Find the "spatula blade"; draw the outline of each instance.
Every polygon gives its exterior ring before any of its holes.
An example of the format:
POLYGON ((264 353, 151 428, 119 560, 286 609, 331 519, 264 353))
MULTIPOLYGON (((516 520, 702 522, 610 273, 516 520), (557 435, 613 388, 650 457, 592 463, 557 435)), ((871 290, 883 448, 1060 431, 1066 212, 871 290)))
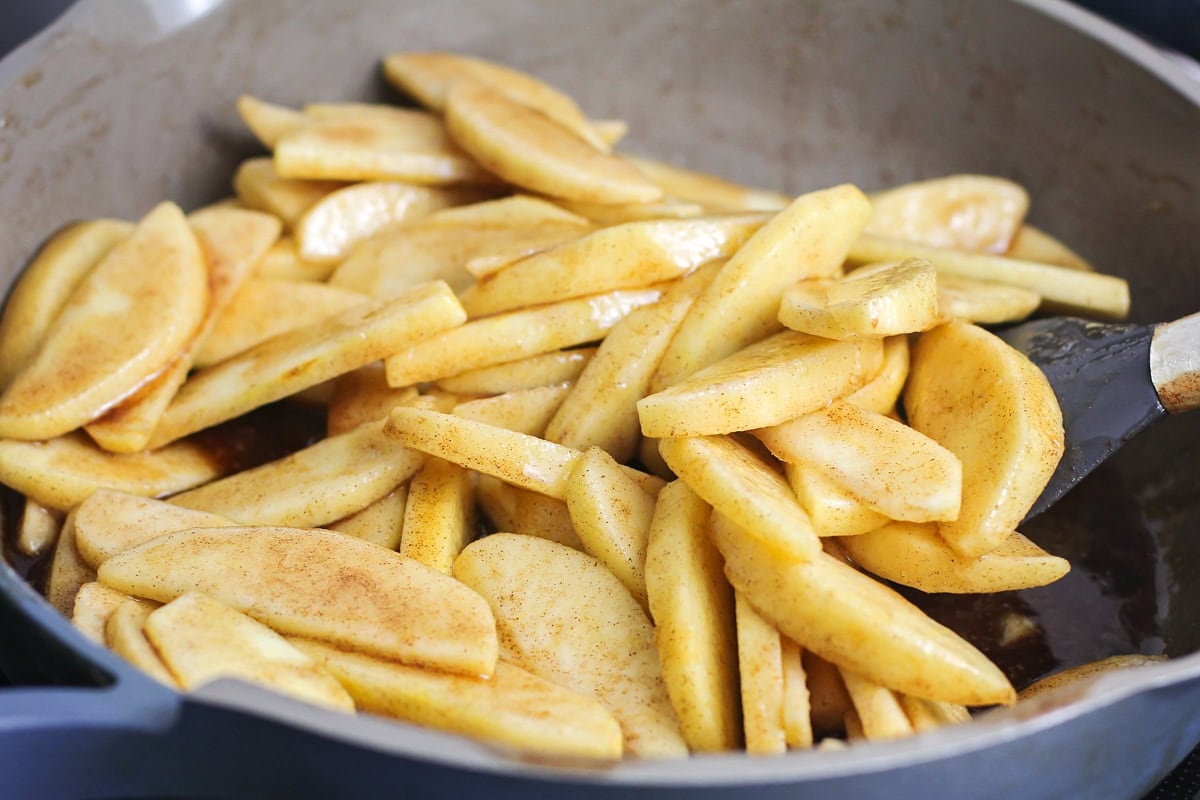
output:
POLYGON ((1002 339, 1029 357, 1047 376, 1062 408, 1066 446, 1064 455, 1050 481, 1025 519, 1031 518, 1043 512, 1138 432, 1166 414, 1151 380, 1148 356, 1154 328, 1149 326, 1099 323, 1076 318, 1053 317, 1019 325, 997 332, 1002 339))

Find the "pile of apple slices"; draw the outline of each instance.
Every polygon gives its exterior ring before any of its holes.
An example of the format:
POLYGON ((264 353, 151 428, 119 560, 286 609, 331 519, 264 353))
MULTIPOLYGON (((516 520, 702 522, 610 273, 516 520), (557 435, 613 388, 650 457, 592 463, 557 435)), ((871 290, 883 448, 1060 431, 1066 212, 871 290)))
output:
POLYGON ((342 713, 356 709, 460 733, 527 756, 602 760, 742 749, 761 755, 851 739, 900 737, 968 718, 967 708, 1014 702, 1009 679, 974 647, 900 597, 888 582, 932 592, 989 592, 1049 584, 1070 568, 1015 530, 1062 454, 1062 419, 1049 385, 1028 361, 977 324, 1018 320, 1042 307, 1123 316, 1129 289, 1024 222, 1028 195, 1004 179, 962 174, 868 195, 848 184, 790 197, 619 152, 623 123, 588 119, 573 99, 531 76, 474 58, 427 52, 389 56, 384 72, 425 110, 364 103, 316 104, 297 111, 245 96, 237 108, 270 154, 243 162, 234 179, 236 198, 187 214, 165 202, 136 223, 94 219, 53 237, 16 286, 0 322, 0 481, 26 497, 18 544, 29 555, 52 552, 46 596, 82 630, 166 684, 186 691, 220 677, 238 677, 342 713), (257 421, 303 403, 325 424, 324 436, 273 442, 257 421))

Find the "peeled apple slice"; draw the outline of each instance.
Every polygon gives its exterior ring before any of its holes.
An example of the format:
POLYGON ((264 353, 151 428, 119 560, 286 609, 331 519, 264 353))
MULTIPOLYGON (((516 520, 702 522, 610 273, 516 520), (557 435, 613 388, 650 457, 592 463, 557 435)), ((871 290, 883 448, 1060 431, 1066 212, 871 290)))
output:
POLYGON ((517 186, 554 197, 590 202, 619 204, 656 201, 662 197, 662 191, 624 158, 610 154, 590 143, 544 114, 483 83, 464 79, 453 84, 446 95, 445 124, 450 136, 485 168, 517 186))
POLYGON ((0 320, 0 387, 5 386, 36 354, 48 330, 75 289, 95 265, 117 244, 132 232, 133 224, 124 221, 107 219, 96 219, 74 224, 56 233, 22 273, 5 303, 3 316, 0 320))
POLYGON ((623 731, 626 749, 633 755, 652 757, 685 756, 688 752, 665 687, 652 625, 641 606, 615 576, 596 559, 565 546, 536 537, 499 532, 471 543, 455 561, 453 575, 487 600, 494 613, 505 659, 551 682, 597 699, 616 717, 623 731))
POLYGON ((263 527, 259 528, 196 528, 164 535, 105 561, 99 571, 100 582, 125 593, 166 603, 189 592, 202 592, 283 633, 326 641, 337 646, 409 663, 475 676, 489 676, 495 667, 497 648, 494 618, 482 598, 451 578, 384 548, 333 531, 263 527))
POLYGON ((680 721, 682 732, 693 752, 732 750, 741 744, 733 592, 723 574, 723 561, 707 535, 710 507, 681 481, 674 481, 660 492, 649 534, 645 567, 646 585, 661 665, 671 701, 680 721))
POLYGON ((710 531, 725 559, 727 575, 733 587, 751 601, 760 614, 801 647, 841 666, 853 669, 875 683, 921 697, 968 705, 1011 703, 1016 695, 1006 676, 978 650, 949 629, 936 622, 888 587, 823 552, 808 562, 780 561, 759 540, 717 513, 710 531))
POLYGON ((301 258, 321 262, 337 262, 349 255, 354 245, 385 227, 418 219, 442 208, 483 199, 479 191, 452 187, 427 187, 392 181, 363 182, 336 190, 318 200, 295 225, 294 233, 301 258))
POLYGON ((1042 302, 1041 294, 1029 289, 948 275, 939 275, 937 282, 937 301, 939 321, 945 322, 954 319, 962 319, 970 322, 996 324, 1023 320, 1035 311, 1042 302))
POLYGON ((411 52, 393 54, 386 57, 383 63, 385 77, 400 90, 410 95, 432 110, 444 111, 450 87, 458 80, 474 80, 507 95, 517 102, 535 109, 599 149, 608 150, 607 142, 592 127, 572 98, 535 77, 512 68, 481 59, 443 52, 411 52))
POLYGON ((0 399, 0 436, 22 439, 46 439, 62 435, 94 419, 150 379, 183 349, 200 324, 208 305, 208 272, 203 254, 179 207, 165 202, 149 213, 126 240, 115 246, 79 285, 47 334, 40 351, 27 368, 17 374, 0 399))
POLYGON ((802 281, 784 292, 779 313, 779 321, 791 329, 833 339, 850 339, 867 336, 889 336, 920 331, 933 326, 938 320, 937 275, 931 263, 918 259, 909 259, 896 264, 865 267, 852 273, 844 279, 832 281, 802 281))
POLYGON ((1030 588, 1055 582, 1071 569, 1068 560, 1049 554, 1018 532, 1009 533, 996 548, 974 559, 964 558, 956 554, 938 533, 936 525, 894 522, 858 536, 845 537, 841 542, 858 565, 870 572, 899 584, 913 587, 928 593, 987 593, 1030 588))
POLYGON ((554 684, 512 664, 498 661, 493 677, 486 680, 423 669, 338 649, 314 641, 295 639, 292 644, 329 670, 346 688, 362 710, 470 736, 506 748, 546 757, 618 759, 622 751, 621 729, 613 716, 593 699, 554 684))
POLYGON ((259 684, 302 700, 343 711, 354 711, 353 700, 337 680, 319 663, 290 644, 275 631, 203 593, 190 592, 147 614, 144 623, 145 635, 156 649, 172 674, 185 689, 191 689, 220 678, 238 678, 259 684))
POLYGON ((755 432, 778 459, 822 470, 840 486, 889 518, 915 521, 952 520, 958 516, 963 487, 962 468, 954 454, 926 435, 888 417, 863 410, 849 403, 835 401, 824 409, 776 426, 755 432))
POLYGON ((865 232, 936 246, 983 252, 1004 253, 1021 225, 1029 205, 1028 193, 1020 185, 998 177, 964 174, 913 183, 871 195, 872 215, 865 232))
POLYGON ((970 559, 996 548, 1017 527, 1048 482, 1065 449, 1061 409, 1046 377, 1029 359, 986 330, 965 322, 950 322, 922 335, 915 347, 904 403, 911 425, 956 455, 962 464, 962 507, 957 519, 941 521, 938 531, 957 553, 970 559))

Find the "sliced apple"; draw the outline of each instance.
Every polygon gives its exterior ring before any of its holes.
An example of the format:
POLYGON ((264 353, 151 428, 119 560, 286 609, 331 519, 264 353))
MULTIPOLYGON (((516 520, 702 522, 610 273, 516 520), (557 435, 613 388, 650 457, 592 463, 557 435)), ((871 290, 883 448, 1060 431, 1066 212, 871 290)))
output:
POLYGON ((295 225, 307 211, 328 195, 345 186, 345 182, 306 180, 280 177, 271 158, 260 157, 244 160, 234 175, 234 188, 239 200, 249 208, 273 214, 289 227, 295 225))
POLYGON ((392 409, 399 405, 410 405, 418 399, 417 387, 393 388, 387 385, 383 362, 374 362, 346 373, 334 380, 333 392, 327 405, 327 436, 333 436, 347 432, 367 422, 386 418, 392 409))
POLYGON ((476 536, 474 494, 470 470, 438 458, 428 458, 410 481, 399 553, 449 575, 454 560, 466 545, 476 536))
POLYGON ((94 580, 80 586, 75 596, 71 618, 72 624, 90 640, 101 645, 106 644, 106 635, 105 626, 110 615, 129 597, 94 580))
POLYGON ((685 756, 688 752, 663 681, 652 625, 639 604, 612 573, 593 557, 556 543, 535 537, 501 533, 482 538, 468 546, 455 562, 453 575, 487 600, 496 618, 496 625, 506 659, 543 678, 571 690, 594 697, 618 719, 629 754, 647 757, 685 756))
POLYGON ((221 515, 244 524, 311 527, 333 522, 362 509, 385 495, 414 474, 424 461, 422 454, 409 449, 383 431, 383 420, 375 420, 345 433, 327 438, 278 460, 227 477, 173 497, 171 502, 184 507, 221 515))
POLYGON ((785 288, 805 278, 837 275, 852 243, 858 236, 871 211, 865 196, 854 186, 844 185, 800 196, 765 225, 725 265, 689 311, 657 371, 652 387, 656 392, 682 380, 698 370, 777 330, 780 295, 785 288))
POLYGON ((793 198, 778 192, 746 187, 712 175, 683 168, 679 166, 632 155, 629 159, 649 178, 661 187, 666 195, 685 201, 698 203, 710 212, 767 211, 776 211, 787 207, 793 198))
POLYGON ((913 350, 913 364, 903 400, 911 425, 956 455, 963 465, 962 511, 955 519, 942 522, 938 530, 957 553, 973 558, 997 547, 1017 527, 1048 482, 1065 448, 1061 409, 1045 376, 1029 359, 992 334, 970 323, 950 322, 923 335, 913 350))
POLYGON ((835 401, 824 409, 755 433, 777 457, 784 461, 822 470, 843 488, 889 518, 919 522, 957 519, 964 492, 963 467, 956 455, 928 436, 888 417, 863 410, 849 403, 835 401))
POLYGON ((357 512, 327 525, 329 529, 373 543, 391 550, 397 549, 401 541, 404 517, 408 494, 408 484, 401 484, 386 495, 357 512))
POLYGON ((783 677, 783 721, 786 743, 789 748, 802 749, 813 747, 813 730, 810 695, 807 676, 803 661, 803 650, 790 639, 781 637, 781 654, 783 677))
POLYGON ((450 139, 440 120, 427 113, 408 109, 388 108, 387 113, 357 114, 317 119, 299 130, 284 135, 277 143, 274 152, 274 167, 280 177, 316 180, 363 181, 395 180, 428 185, 440 185, 461 183, 492 184, 496 180, 450 139))
POLYGON ((110 649, 157 681, 173 688, 182 688, 144 632, 144 626, 147 619, 157 605, 144 601, 130 598, 123 601, 108 617, 105 626, 105 642, 110 649))
POLYGON ((484 168, 516 186, 547 195, 583 201, 617 203, 654 201, 662 196, 662 191, 624 158, 608 153, 606 147, 598 147, 544 114, 483 83, 472 80, 460 80, 451 85, 447 93, 444 111, 446 130, 456 143, 473 156, 484 168))
POLYGON ((868 233, 932 245, 981 252, 1004 253, 1021 225, 1029 205, 1029 195, 1019 184, 993 176, 962 174, 907 184, 871 195, 872 217, 866 229, 868 233))
POLYGON ((330 279, 332 284, 376 295, 387 295, 424 281, 443 279, 456 291, 463 291, 475 281, 468 267, 473 259, 494 257, 512 249, 541 248, 577 238, 591 228, 588 221, 545 201, 523 195, 446 209, 396 231, 383 231, 361 244, 334 272, 330 279))
POLYGON ((960 319, 972 322, 996 324, 1023 320, 1035 311, 1041 303, 1043 297, 1033 290, 950 275, 938 276, 938 315, 941 322, 960 319))
POLYGON ((480 475, 477 490, 477 497, 481 508, 495 530, 541 537, 583 551, 583 546, 575 530, 565 501, 514 486, 490 475, 480 475))
POLYGON ((54 234, 16 281, 8 297, 0 323, 0 387, 5 387, 34 357, 41 346, 45 336, 74 291, 94 267, 120 242, 127 238, 134 228, 130 222, 108 219, 96 219, 73 224, 54 234))
POLYGON ((191 690, 220 678, 239 678, 308 702, 343 711, 354 711, 354 702, 335 677, 316 660, 291 645, 280 635, 261 623, 201 592, 188 592, 146 615, 144 622, 145 634, 172 674, 184 689, 191 690))
POLYGON ((566 486, 565 498, 573 525, 586 552, 595 557, 608 568, 643 606, 647 607, 647 593, 644 574, 648 534, 655 507, 655 498, 644 491, 606 451, 592 446, 576 460, 566 486))
POLYGON ((842 543, 856 563, 866 570, 898 584, 909 586, 931 593, 987 593, 1023 589, 1046 585, 1059 579, 1069 571, 1070 565, 1066 559, 1051 555, 1018 532, 1010 532, 997 547, 975 558, 965 558, 957 554, 938 533, 936 525, 894 522, 858 536, 847 537, 842 543))
POLYGON ((888 414, 894 410, 908 375, 910 363, 908 337, 904 336, 885 337, 883 344, 883 363, 879 371, 863 386, 843 399, 849 403, 865 410, 881 414, 888 414))
POLYGON ((157 447, 368 364, 465 320, 465 314, 446 284, 436 282, 416 287, 392 298, 362 302, 337 315, 288 331, 190 377, 173 399, 150 444, 157 447))
POLYGON ((793 331, 785 331, 751 345, 696 372, 664 390, 641 399, 637 404, 642 435, 657 438, 723 434, 775 425, 822 408, 862 387, 883 364, 883 345, 878 337, 840 343, 793 331))
POLYGON ((11 382, 0 399, 0 436, 25 439, 46 439, 66 433, 90 421, 126 397, 171 362, 197 330, 209 302, 206 265, 200 248, 177 205, 164 202, 148 214, 129 237, 113 247, 78 286, 51 327, 37 355, 11 382))
POLYGON ((628 223, 605 228, 549 250, 533 255, 485 277, 463 294, 462 301, 469 314, 474 317, 619 289, 644 286, 678 277, 709 261, 730 256, 756 232, 768 218, 764 215, 731 215, 680 220, 658 220, 628 223))
POLYGON ((919 733, 951 725, 961 724, 970 720, 970 713, 964 706, 919 698, 901 694, 898 699, 915 733, 919 733))
POLYGON ((903 708, 899 697, 895 692, 868 679, 851 669, 842 668, 841 673, 846 688, 862 726, 863 737, 869 740, 882 740, 907 737, 912 735, 914 731, 903 708))
POLYGON ((326 668, 343 684, 361 710, 460 734, 541 759, 554 758, 615 760, 622 753, 622 732, 615 718, 596 700, 553 683, 515 665, 500 661, 489 680, 432 671, 334 648, 314 641, 294 639, 292 644, 326 668))
POLYGON ((1037 227, 1025 223, 1017 231, 1010 243, 1006 255, 1011 258, 1094 272, 1094 267, 1085 259, 1059 240, 1037 227))
POLYGON ((697 494, 715 508, 733 519, 783 561, 811 559, 821 552, 821 544, 807 516, 784 479, 746 447, 726 436, 663 439, 659 443, 659 452, 674 472, 697 494))
POLYGON ((271 150, 286 135, 302 129, 310 123, 310 119, 300 111, 264 101, 249 95, 242 95, 238 100, 236 105, 238 112, 242 119, 264 146, 271 150))
POLYGON ((100 568, 100 582, 130 594, 166 603, 190 591, 203 592, 286 635, 314 638, 344 648, 460 674, 487 676, 494 670, 497 652, 494 618, 483 599, 454 579, 381 547, 330 531, 266 527, 250 528, 193 529, 164 535, 107 560, 100 568))
POLYGON ((50 604, 65 616, 70 616, 73 610, 77 593, 83 585, 96 580, 96 571, 83 560, 76 546, 74 531, 74 515, 68 513, 57 541, 46 580, 45 595, 50 604))
POLYGON ((658 302, 635 310, 613 327, 598 350, 596 359, 581 373, 575 387, 546 428, 546 438, 577 448, 596 446, 603 448, 619 461, 629 461, 637 450, 641 435, 636 403, 648 394, 651 378, 681 321, 720 265, 714 262, 699 269, 670 287, 658 302))
POLYGON ((686 202, 669 196, 659 201, 613 205, 609 204, 580 202, 560 199, 559 202, 567 209, 584 217, 601 226, 610 226, 639 221, 672 219, 677 220, 699 217, 705 213, 704 207, 696 203, 686 202))
POLYGON ((888 522, 888 517, 868 505, 825 474, 818 465, 786 463, 785 474, 798 500, 808 515, 814 529, 820 537, 851 536, 872 530, 888 522))
POLYGON ((346 257, 357 243, 368 238, 383 228, 416 220, 442 208, 474 202, 486 197, 476 190, 456 188, 427 187, 392 181, 358 183, 333 191, 313 204, 295 224, 294 231, 300 257, 310 261, 323 262, 339 262, 346 257))
POLYGON ((861 268, 840 280, 801 281, 784 292, 778 319, 787 328, 833 339, 852 339, 860 337, 892 336, 925 330, 937 323, 939 311, 936 271, 928 261, 909 259, 895 264, 884 264, 861 268))
POLYGON ((435 335, 388 358, 386 362, 388 384, 398 387, 443 378, 471 369, 513 361, 530 356, 601 339, 619 321, 635 308, 656 301, 660 295, 659 289, 624 290, 575 299, 475 320, 435 335))
POLYGON ((213 329, 203 343, 195 359, 195 366, 203 369, 251 348, 281 333, 339 313, 366 300, 365 294, 315 282, 270 278, 249 278, 233 297, 217 319, 213 329))
POLYGON ((477 81, 547 116, 597 148, 607 149, 609 143, 595 131, 571 97, 529 74, 493 62, 446 52, 409 52, 389 55, 383 60, 384 74, 392 84, 434 111, 444 111, 451 86, 461 80, 477 81))
POLYGON ((165 411, 194 364, 196 355, 213 330, 224 310, 252 270, 280 235, 280 224, 276 218, 258 212, 235 208, 209 207, 189 215, 189 223, 200 245, 208 267, 209 305, 193 338, 170 364, 132 396, 86 427, 88 434, 105 449, 115 452, 135 452, 145 449, 165 411))
POLYGON ((844 668, 851 668, 876 683, 917 696, 967 705, 1011 704, 1016 694, 1003 673, 967 641, 933 620, 889 588, 822 551, 806 562, 781 560, 756 537, 717 513, 710 530, 715 544, 725 557, 726 573, 735 589, 745 594, 763 616, 797 644, 844 668))
POLYGON ((109 558, 163 534, 194 527, 224 527, 237 525, 233 520, 216 514, 184 508, 172 503, 108 489, 98 489, 76 508, 74 515, 76 546, 80 555, 86 563, 95 568, 109 558))
POLYGON ((853 243, 846 258, 853 263, 862 264, 920 258, 931 262, 939 273, 999 283, 1035 291, 1041 295, 1046 306, 1056 311, 1097 316, 1113 319, 1123 319, 1128 315, 1130 303, 1128 282, 1118 277, 1002 256, 967 252, 864 234, 853 243))
POLYGON ((536 436, 542 436, 548 423, 572 388, 572 383, 564 382, 559 384, 518 390, 498 395, 463 402, 454 406, 451 413, 466 418, 536 436))
POLYGON ((288 234, 280 238, 268 251, 256 266, 254 276, 258 278, 313 282, 324 282, 330 275, 336 265, 322 262, 313 262, 300 258, 295 240, 288 234))
POLYGON ((0 482, 52 509, 67 511, 80 503, 102 486, 142 496, 159 496, 186 490, 212 480, 222 474, 223 468, 208 449, 193 441, 181 441, 154 451, 129 454, 115 454, 100 450, 81 431, 43 442, 0 440, 0 482))
POLYGON ((784 722, 784 680, 781 636, 774 626, 761 617, 742 594, 735 593, 738 665, 746 750, 751 755, 778 755, 787 750, 784 722))
POLYGON ((645 564, 645 583, 664 680, 686 742, 694 752, 712 752, 736 749, 741 743, 733 593, 722 571, 723 561, 707 536, 710 507, 681 481, 672 482, 660 492, 649 532, 645 564))
POLYGON ((26 556, 37 557, 54 545, 62 526, 63 516, 61 512, 46 507, 31 498, 25 498, 17 532, 16 547, 26 556))

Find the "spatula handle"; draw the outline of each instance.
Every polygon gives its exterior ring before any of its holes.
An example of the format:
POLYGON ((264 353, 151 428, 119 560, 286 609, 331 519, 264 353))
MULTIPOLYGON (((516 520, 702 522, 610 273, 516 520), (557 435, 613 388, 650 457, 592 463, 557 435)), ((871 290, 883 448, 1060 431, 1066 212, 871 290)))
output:
POLYGON ((1164 408, 1172 414, 1200 408, 1200 312, 1157 326, 1153 335, 1150 352, 1151 378, 1164 408))

